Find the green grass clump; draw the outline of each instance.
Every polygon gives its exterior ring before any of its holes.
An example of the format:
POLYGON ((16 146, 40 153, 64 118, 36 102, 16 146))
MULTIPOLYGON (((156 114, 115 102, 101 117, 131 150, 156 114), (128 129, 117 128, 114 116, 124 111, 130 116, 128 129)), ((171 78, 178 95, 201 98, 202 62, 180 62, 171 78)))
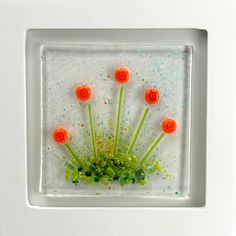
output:
POLYGON ((150 161, 145 163, 142 166, 134 155, 123 152, 119 152, 116 154, 108 153, 104 153, 98 152, 96 158, 93 156, 74 158, 70 159, 64 164, 65 170, 65 179, 75 184, 80 184, 82 181, 90 185, 95 184, 93 183, 98 182, 104 185, 108 185, 110 181, 111 182, 116 182, 121 185, 132 184, 136 184, 145 185, 148 181, 148 177, 151 173, 155 172, 160 173, 161 169, 157 160, 150 161))

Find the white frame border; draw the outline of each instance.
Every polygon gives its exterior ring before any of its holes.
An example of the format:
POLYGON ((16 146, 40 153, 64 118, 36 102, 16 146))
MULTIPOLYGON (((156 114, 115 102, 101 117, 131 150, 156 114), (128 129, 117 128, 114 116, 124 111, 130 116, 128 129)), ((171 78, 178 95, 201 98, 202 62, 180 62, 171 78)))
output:
POLYGON ((62 0, 57 2, 53 1, 41 0, 30 1, 24 0, 13 1, 0 0, 0 26, 1 30, 0 51, 1 77, 1 98, 0 102, 1 112, 2 135, 0 139, 1 146, 0 171, 0 235, 7 236, 18 235, 28 235, 41 236, 74 234, 95 235, 128 235, 133 234, 142 236, 144 232, 155 236, 157 232, 163 235, 190 236, 235 235, 235 171, 234 140, 235 115, 232 110, 235 106, 234 94, 235 88, 234 78, 236 77, 235 65, 236 57, 235 43, 236 41, 235 16, 236 5, 234 0, 219 1, 203 0, 195 1, 191 0, 169 1, 153 0, 145 1, 133 0, 127 1, 121 0, 79 1, 70 1, 62 0), (26 201, 26 142, 25 127, 26 129, 24 70, 24 43, 26 30, 32 28, 199 28, 208 30, 208 111, 207 134, 207 185, 206 206, 202 208, 118 208, 74 208, 54 209, 30 207, 26 201))

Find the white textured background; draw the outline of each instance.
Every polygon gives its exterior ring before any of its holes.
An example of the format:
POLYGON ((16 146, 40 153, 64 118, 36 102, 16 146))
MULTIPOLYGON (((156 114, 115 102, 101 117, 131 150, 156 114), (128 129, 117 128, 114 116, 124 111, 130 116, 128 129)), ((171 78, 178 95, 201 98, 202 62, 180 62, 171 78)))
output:
POLYGON ((191 68, 192 48, 188 46, 171 46, 167 47, 155 46, 93 46, 64 47, 60 46, 43 46, 42 51, 42 75, 43 135, 42 156, 43 160, 42 177, 42 192, 53 194, 84 194, 93 195, 97 194, 110 195, 138 195, 180 197, 187 197, 189 188, 189 166, 190 162, 189 149, 189 118, 191 68), (133 151, 138 159, 142 158, 153 140, 162 132, 161 123, 164 118, 173 117, 177 123, 177 132, 172 135, 166 135, 149 159, 159 159, 163 172, 159 176, 151 175, 150 183, 145 186, 129 185, 122 187, 118 184, 111 185, 111 189, 98 184, 91 186, 80 185, 76 187, 72 184, 65 181, 63 164, 69 157, 68 153, 59 145, 52 140, 53 130, 58 127, 64 127, 70 131, 72 139, 72 145, 78 153, 86 156, 92 154, 92 148, 90 140, 90 130, 88 119, 87 104, 81 103, 75 98, 74 91, 77 85, 86 84, 92 88, 94 93, 91 102, 94 114, 95 133, 99 134, 111 135, 115 134, 116 118, 116 113, 118 101, 119 86, 114 79, 114 70, 121 65, 130 69, 131 77, 128 83, 124 85, 125 91, 122 113, 121 132, 120 137, 125 149, 128 147, 146 106, 144 98, 144 93, 147 88, 154 87, 160 91, 161 97, 160 102, 156 105, 148 105, 151 109, 133 151))

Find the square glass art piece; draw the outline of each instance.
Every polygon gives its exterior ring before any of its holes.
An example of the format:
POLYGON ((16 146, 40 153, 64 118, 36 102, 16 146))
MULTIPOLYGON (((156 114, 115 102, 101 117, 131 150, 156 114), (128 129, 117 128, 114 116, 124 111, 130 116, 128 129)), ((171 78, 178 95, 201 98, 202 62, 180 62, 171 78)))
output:
POLYGON ((173 198, 185 198, 189 196, 190 182, 190 121, 192 46, 126 45, 74 45, 63 44, 59 45, 41 45, 41 129, 42 133, 41 142, 41 157, 40 192, 47 195, 64 196, 147 196, 173 198))

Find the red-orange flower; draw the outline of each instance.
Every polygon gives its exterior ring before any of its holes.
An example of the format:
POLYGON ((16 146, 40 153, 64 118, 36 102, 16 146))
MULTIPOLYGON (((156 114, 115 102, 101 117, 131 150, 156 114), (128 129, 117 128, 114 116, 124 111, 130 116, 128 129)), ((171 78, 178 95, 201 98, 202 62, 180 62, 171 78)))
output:
POLYGON ((149 88, 151 89, 147 89, 145 92, 145 99, 148 104, 157 104, 160 98, 160 94, 158 90, 154 88, 149 88))
POLYGON ((76 92, 76 97, 81 101, 86 101, 90 99, 92 94, 91 88, 89 86, 81 85, 82 86, 78 86, 76 89, 75 94, 76 92))
POLYGON ((68 139, 68 131, 66 129, 62 128, 56 128, 58 129, 54 130, 53 137, 55 142, 60 143, 65 143, 68 139))
POLYGON ((116 81, 120 83, 124 83, 128 82, 129 78, 130 78, 130 74, 128 70, 127 69, 123 67, 120 67, 115 70, 115 74, 114 76, 116 81))
POLYGON ((170 118, 168 118, 164 120, 162 124, 162 128, 165 133, 170 134, 171 134, 175 132, 177 128, 176 121, 170 118))

